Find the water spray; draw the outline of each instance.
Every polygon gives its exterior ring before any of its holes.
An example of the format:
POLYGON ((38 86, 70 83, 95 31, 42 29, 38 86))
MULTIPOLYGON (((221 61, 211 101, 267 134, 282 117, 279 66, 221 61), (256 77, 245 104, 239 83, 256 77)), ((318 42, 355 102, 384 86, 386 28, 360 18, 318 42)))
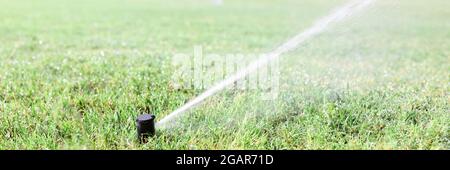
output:
POLYGON ((223 5, 223 0, 211 0, 213 4, 214 5, 219 6, 223 5))
POLYGON ((164 128, 168 123, 181 114, 185 112, 199 104, 209 97, 224 89, 224 88, 245 77, 256 70, 266 65, 272 61, 279 58, 283 54, 287 52, 291 51, 295 49, 302 44, 307 40, 324 31, 330 24, 339 22, 355 13, 365 8, 375 0, 353 0, 341 7, 334 11, 330 14, 318 20, 313 26, 302 32, 298 34, 274 50, 266 55, 264 55, 253 62, 243 69, 238 71, 226 79, 219 82, 184 105, 171 113, 155 124, 157 128, 164 128))

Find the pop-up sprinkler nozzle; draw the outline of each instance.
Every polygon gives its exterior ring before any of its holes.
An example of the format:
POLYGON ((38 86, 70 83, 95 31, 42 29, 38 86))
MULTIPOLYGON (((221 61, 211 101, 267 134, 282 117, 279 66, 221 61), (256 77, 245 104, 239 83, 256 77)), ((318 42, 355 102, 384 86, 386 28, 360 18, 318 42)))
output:
POLYGON ((151 114, 141 114, 143 115, 139 115, 136 120, 137 132, 138 140, 142 143, 146 143, 149 136, 150 137, 151 137, 155 135, 155 125, 154 121, 155 119, 155 115, 151 114))

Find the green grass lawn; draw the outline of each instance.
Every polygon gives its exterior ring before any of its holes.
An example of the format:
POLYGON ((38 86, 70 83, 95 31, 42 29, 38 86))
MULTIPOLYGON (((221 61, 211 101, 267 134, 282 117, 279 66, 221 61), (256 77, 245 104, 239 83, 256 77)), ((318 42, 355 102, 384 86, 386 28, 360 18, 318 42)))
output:
POLYGON ((341 23, 337 24, 280 60, 280 89, 278 97, 271 100, 263 100, 258 92, 229 89, 211 98, 176 121, 173 128, 158 131, 157 135, 146 144, 139 144, 136 140, 135 118, 143 112, 154 113, 159 120, 203 91, 190 89, 182 90, 172 88, 171 77, 174 71, 171 60, 175 53, 192 53, 194 46, 202 46, 205 52, 221 54, 230 53, 261 53, 269 51, 308 27, 347 0, 225 0, 223 6, 213 6, 209 0, 91 0, 0 0, 0 149, 450 149, 449 128, 450 116, 449 99, 450 85, 450 2, 446 0, 377 0, 372 7, 341 23))

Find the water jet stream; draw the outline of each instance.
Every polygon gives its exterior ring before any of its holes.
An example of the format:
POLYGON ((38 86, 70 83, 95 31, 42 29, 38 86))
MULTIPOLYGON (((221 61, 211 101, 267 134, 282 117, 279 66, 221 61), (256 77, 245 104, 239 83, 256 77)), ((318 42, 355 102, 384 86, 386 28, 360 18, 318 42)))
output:
POLYGON ((177 109, 161 120, 157 122, 156 127, 160 128, 164 128, 166 124, 175 118, 179 115, 190 109, 194 107, 209 97, 224 89, 224 88, 245 77, 249 74, 281 56, 281 54, 291 51, 307 40, 322 32, 332 23, 339 22, 355 13, 365 8, 375 0, 353 0, 341 7, 334 11, 330 14, 320 19, 312 26, 306 30, 298 34, 281 45, 274 50, 263 56, 254 61, 246 67, 226 79, 219 82, 204 92, 181 107, 177 109))

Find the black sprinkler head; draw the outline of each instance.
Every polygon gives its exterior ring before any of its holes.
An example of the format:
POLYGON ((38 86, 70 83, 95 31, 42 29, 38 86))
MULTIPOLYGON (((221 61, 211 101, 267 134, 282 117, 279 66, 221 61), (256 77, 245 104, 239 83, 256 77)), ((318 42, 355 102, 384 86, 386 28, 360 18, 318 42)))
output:
POLYGON ((151 137, 155 135, 155 125, 154 121, 155 119, 155 115, 151 114, 141 114, 143 115, 139 115, 136 120, 137 132, 138 140, 142 143, 146 143, 149 136, 150 137, 151 137))

